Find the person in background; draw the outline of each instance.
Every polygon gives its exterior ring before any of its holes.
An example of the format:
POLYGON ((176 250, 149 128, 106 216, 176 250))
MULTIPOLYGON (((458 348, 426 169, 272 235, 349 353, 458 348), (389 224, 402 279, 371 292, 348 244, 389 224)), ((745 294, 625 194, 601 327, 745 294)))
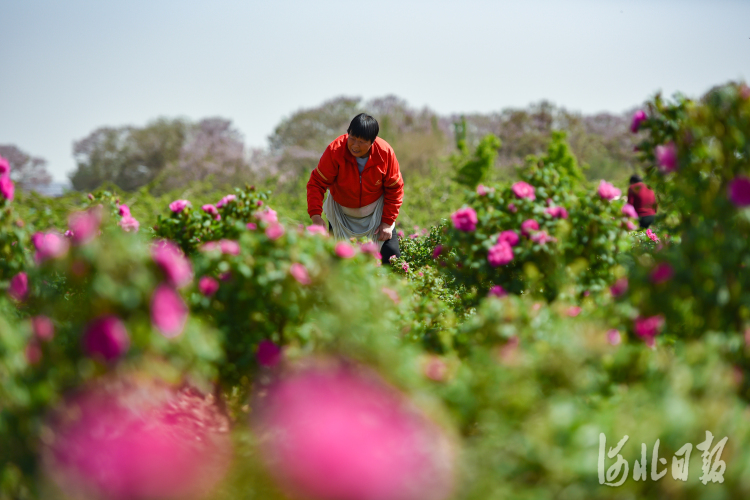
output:
POLYGON ((388 143, 377 136, 379 132, 378 122, 372 116, 362 113, 352 119, 346 134, 341 135, 326 147, 317 167, 311 173, 307 186, 308 213, 314 225, 325 225, 320 213, 325 212, 329 225, 329 229, 337 240, 366 238, 377 244, 383 264, 387 264, 392 256, 400 257, 398 238, 394 233, 395 222, 403 201, 404 183, 394 151, 388 143), (324 200, 326 190, 330 191, 328 197, 324 200))
POLYGON ((630 177, 630 185, 628 189, 627 202, 634 207, 639 217, 639 222, 642 229, 648 228, 654 221, 658 206, 654 192, 644 183, 642 178, 639 175, 635 174, 630 177))

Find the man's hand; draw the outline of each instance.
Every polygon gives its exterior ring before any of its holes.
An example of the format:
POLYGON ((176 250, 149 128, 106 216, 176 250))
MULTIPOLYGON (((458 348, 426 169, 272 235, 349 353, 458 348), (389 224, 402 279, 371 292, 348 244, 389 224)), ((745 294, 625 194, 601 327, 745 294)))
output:
POLYGON ((321 215, 314 215, 311 217, 312 225, 316 225, 325 227, 325 223, 321 215))
POLYGON ((386 241, 392 238, 392 229, 390 224, 385 223, 381 223, 377 230, 376 229, 375 234, 379 236, 378 239, 380 241, 386 241))

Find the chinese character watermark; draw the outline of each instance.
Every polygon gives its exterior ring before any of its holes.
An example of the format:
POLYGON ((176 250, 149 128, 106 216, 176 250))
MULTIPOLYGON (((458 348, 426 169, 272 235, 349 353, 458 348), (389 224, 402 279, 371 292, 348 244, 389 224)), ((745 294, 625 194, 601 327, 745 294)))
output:
MULTIPOLYGON (((606 436, 600 432, 599 441, 598 473, 599 483, 612 487, 620 486, 628 479, 629 465, 620 453, 630 437, 626 435, 613 447, 606 449, 606 436), (615 463, 605 469, 605 459, 616 459, 615 463)), ((705 486, 708 482, 717 483, 724 483, 723 475, 726 470, 726 463, 721 460, 721 454, 729 438, 725 437, 711 448, 714 438, 712 432, 706 431, 706 439, 694 448, 702 452, 702 470, 703 474, 699 479, 705 486)), ((671 464, 671 472, 673 479, 687 482, 690 457, 693 449, 693 444, 687 443, 674 453, 671 464)), ((668 473, 667 459, 659 456, 660 439, 655 441, 651 457, 650 479, 657 482, 668 473)), ((641 443, 641 460, 635 459, 633 466, 633 480, 638 481, 646 481, 649 476, 647 449, 646 443, 641 443)))

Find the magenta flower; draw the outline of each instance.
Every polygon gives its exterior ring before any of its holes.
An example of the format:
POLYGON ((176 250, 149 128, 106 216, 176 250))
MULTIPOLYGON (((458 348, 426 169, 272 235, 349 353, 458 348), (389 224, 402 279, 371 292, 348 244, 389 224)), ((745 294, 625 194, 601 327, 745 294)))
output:
POLYGON ((206 204, 201 207, 202 210, 206 213, 214 217, 215 220, 221 220, 221 216, 219 215, 217 207, 211 204, 206 204))
POLYGON ((198 287, 201 294, 208 297, 212 296, 218 291, 219 287, 219 282, 215 279, 211 277, 207 276, 203 276, 199 281, 198 287))
POLYGON ((657 242, 659 241, 658 237, 651 229, 647 229, 646 233, 650 240, 657 242))
POLYGON ((9 161, 5 158, 1 156, 0 157, 0 177, 9 177, 10 171, 10 165, 9 161))
POLYGON ((409 272, 409 264, 405 262, 404 262, 401 267, 402 267, 402 270, 407 273, 409 272))
POLYGON ((262 340, 258 345, 256 356, 258 363, 262 366, 270 368, 276 366, 281 361, 282 353, 280 347, 270 340, 262 340))
POLYGON ((85 245, 98 235, 101 222, 101 210, 98 206, 85 211, 72 214, 69 218, 69 228, 72 233, 72 241, 74 245, 85 245))
POLYGON ((285 234, 285 230, 283 225, 276 223, 272 223, 266 228, 265 233, 268 238, 272 240, 276 240, 285 234))
POLYGON ((221 208, 230 203, 231 202, 236 200, 236 195, 231 194, 222 198, 216 205, 217 208, 221 208))
POLYGON ((199 249, 202 252, 204 252, 221 251, 220 247, 218 242, 214 241, 209 241, 200 246, 199 249))
POLYGON ((487 257, 490 266, 496 267, 510 263, 514 258, 514 254, 511 245, 506 242, 499 242, 489 249, 487 257))
POLYGON ((554 218, 568 219, 568 214, 567 210, 563 207, 557 206, 551 206, 544 211, 554 218))
POLYGON ((190 201, 186 200, 177 200, 169 204, 169 206, 170 210, 174 213, 179 213, 183 211, 186 207, 191 205, 190 201))
POLYGON ((629 231, 633 231, 637 229, 637 227, 632 221, 628 220, 627 222, 626 220, 626 227, 629 231))
POLYGON ((192 280, 192 267, 190 262, 177 245, 168 240, 161 240, 154 243, 151 247, 151 254, 154 261, 163 271, 168 281, 176 288, 181 288, 189 284, 192 280))
POLYGON ((325 236, 329 235, 328 234, 327 230, 323 226, 317 225, 311 225, 306 227, 306 229, 309 233, 314 234, 319 234, 325 236))
POLYGON ((660 284, 670 280, 673 277, 674 271, 672 267, 669 263, 663 262, 657 265, 652 272, 650 276, 651 282, 655 284, 660 284))
POLYGON ((347 259, 355 256, 355 250, 349 243, 341 241, 343 242, 338 242, 335 246, 335 252, 338 257, 347 259))
POLYGON ((8 293, 10 297, 19 302, 23 302, 27 297, 29 292, 28 277, 25 272, 20 272, 11 278, 8 293))
POLYGON ((9 201, 13 201, 14 197, 15 187, 13 183, 8 176, 0 177, 0 195, 9 201))
POLYGON ((677 170, 677 151, 674 142, 670 142, 665 145, 660 145, 655 148, 655 155, 660 171, 665 174, 677 170))
POLYGON ((528 219, 521 224, 521 232, 523 236, 529 237, 532 232, 539 230, 539 225, 537 221, 533 219, 528 219))
POLYGON ((619 297, 623 295, 627 292, 628 288, 628 278, 624 277, 617 280, 610 288, 611 295, 614 297, 619 297))
POLYGON ((400 298, 398 294, 395 290, 392 289, 387 287, 382 287, 381 291, 396 304, 400 303, 400 298))
POLYGON ((491 287, 488 293, 488 296, 495 297, 503 297, 507 295, 507 291, 504 290, 501 286, 497 285, 491 287))
POLYGON ((69 249, 69 242, 61 235, 53 232, 43 233, 38 232, 33 235, 31 239, 36 249, 35 256, 35 260, 38 264, 50 259, 56 259, 64 257, 67 253, 69 249))
POLYGON ((378 244, 372 241, 368 241, 363 243, 360 245, 360 250, 364 253, 368 253, 372 255, 376 255, 378 252, 378 244))
POLYGON ((183 332, 188 316, 188 309, 183 300, 177 292, 169 286, 163 284, 158 286, 153 295, 151 301, 151 321, 153 326, 158 330, 167 338, 173 338, 178 336, 183 332))
POLYGON ((662 315, 647 317, 639 317, 634 320, 634 330, 636 335, 642 339, 649 347, 653 347, 655 343, 654 339, 662 330, 664 323, 664 318, 662 315))
POLYGON ((256 206, 260 207, 261 206, 262 206, 264 202, 261 200, 257 200, 256 202, 256 206))
POLYGON ((535 192, 535 188, 529 184, 522 181, 520 181, 513 184, 512 188, 511 188, 516 197, 520 199, 525 198, 532 200, 532 201, 536 199, 535 192))
POLYGON ((255 223, 249 222, 251 223, 247 223, 246 228, 250 230, 256 230, 257 228, 257 224, 255 223))
POLYGON ((269 208, 264 209, 266 210, 256 212, 255 215, 257 219, 268 224, 278 223, 278 219, 277 212, 269 208))
POLYGON ((566 315, 570 317, 575 317, 579 315, 582 310, 582 308, 578 306, 570 306, 566 311, 566 315))
POLYGON ((91 322, 86 329, 83 338, 83 346, 86 353, 92 357, 100 357, 108 362, 119 358, 128 350, 130 343, 130 338, 124 325, 118 317, 109 315, 100 317, 91 322))
POLYGON ((485 196, 491 192, 494 192, 494 188, 492 188, 479 184, 476 189, 477 194, 480 196, 485 196))
POLYGON ((121 218, 118 224, 125 232, 131 232, 129 231, 138 232, 140 224, 138 220, 133 217, 128 215, 121 218))
POLYGON ((308 272, 306 267, 302 264, 298 263, 295 263, 290 266, 290 273, 294 279, 303 285, 307 285, 311 284, 311 280, 308 272))
POLYGON ((508 243, 511 247, 516 246, 519 242, 520 239, 518 233, 514 230, 505 230, 500 233, 497 240, 498 243, 504 242, 508 243))
POLYGON ((638 215, 633 205, 629 204, 625 204, 621 210, 622 214, 628 217, 633 218, 638 218, 638 215))
POLYGON ((429 355, 423 366, 423 374, 430 379, 437 382, 442 382, 446 380, 448 373, 448 365, 440 356, 434 355, 429 355))
POLYGON ((549 236, 546 231, 538 231, 531 234, 530 239, 534 242, 543 245, 549 242, 557 242, 556 238, 549 236))
POLYGON ((399 238, 403 238, 405 234, 403 230, 399 230, 397 233, 397 235, 399 238))
POLYGON ((432 257, 433 255, 433 259, 437 259, 437 257, 441 255, 443 247, 442 245, 438 245, 434 248, 433 252, 432 257))
POLYGON ((611 184, 601 179, 598 191, 599 196, 604 200, 611 200, 620 196, 621 194, 621 190, 616 188, 611 184))
POLYGON ((619 345, 621 342, 621 336, 620 332, 616 329, 611 329, 606 332, 606 336, 608 343, 609 343, 614 346, 619 345))
POLYGON ((39 315, 31 318, 31 326, 35 337, 40 340, 45 341, 51 340, 54 336, 55 328, 51 319, 43 315, 39 315))
POLYGON ((738 176, 730 182, 728 186, 728 197, 733 204, 738 207, 745 207, 750 205, 750 178, 742 176, 738 176))
POLYGON ((119 205, 118 210, 119 215, 124 217, 126 216, 130 216, 131 214, 130 210, 128 206, 129 205, 121 204, 123 205, 119 205))
POLYGON ((223 254, 236 255, 240 255, 240 247, 238 241, 223 239, 219 241, 219 248, 223 254))
POLYGON ((328 368, 313 366, 298 371, 280 380, 269 388, 266 399, 258 414, 257 433, 265 437, 261 457, 265 458, 272 474, 291 498, 365 500, 395 499, 402 500, 444 500, 452 495, 455 457, 447 439, 438 427, 413 408, 403 396, 376 376, 344 368, 328 368))
POLYGON ((641 110, 637 110, 633 115, 630 129, 632 133, 638 132, 641 123, 647 120, 647 116, 645 112, 641 110))
POLYGON ((476 211, 470 207, 466 207, 458 210, 451 215, 451 218, 454 226, 457 230, 465 232, 471 232, 475 230, 478 221, 476 211))
POLYGON ((517 212, 517 208, 514 203, 509 203, 507 207, 508 209, 511 213, 515 213, 517 212))
POLYGON ((412 233, 414 234, 410 234, 409 237, 411 239, 415 239, 419 237, 420 236, 416 233, 412 233))

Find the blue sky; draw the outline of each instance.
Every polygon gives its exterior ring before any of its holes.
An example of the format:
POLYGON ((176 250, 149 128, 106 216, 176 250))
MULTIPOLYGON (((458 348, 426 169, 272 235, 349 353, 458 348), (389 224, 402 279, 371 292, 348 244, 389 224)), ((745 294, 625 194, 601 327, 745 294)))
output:
POLYGON ((215 115, 232 119, 250 146, 264 146, 276 123, 299 108, 314 106, 337 95, 371 97, 396 94, 415 106, 428 106, 441 113, 486 112, 525 105, 544 99, 581 112, 624 111, 660 90, 669 95, 678 90, 693 96, 730 79, 750 79, 750 1, 637 0, 416 1, 268 1, 192 0, 104 1, 0 0, 0 144, 12 143, 33 154, 46 158, 57 181, 74 169, 71 144, 101 125, 142 125, 158 116, 201 118, 215 115))

